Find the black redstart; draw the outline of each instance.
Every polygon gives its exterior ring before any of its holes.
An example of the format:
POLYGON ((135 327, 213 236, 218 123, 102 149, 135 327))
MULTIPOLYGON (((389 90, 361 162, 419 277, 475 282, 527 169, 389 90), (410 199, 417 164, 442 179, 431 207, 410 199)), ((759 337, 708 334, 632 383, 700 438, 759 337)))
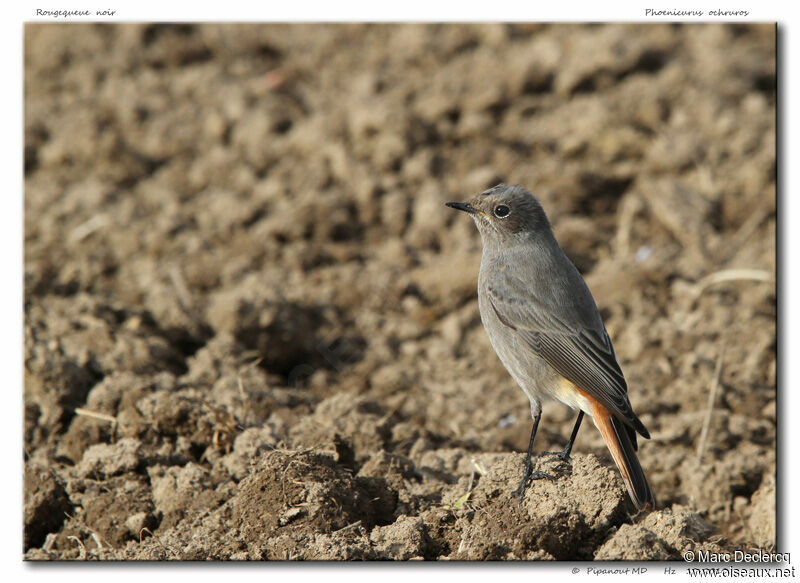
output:
POLYGON ((627 393, 627 387, 612 344, 590 291, 582 277, 556 241, 549 222, 539 201, 524 186, 499 184, 466 202, 447 202, 447 206, 467 212, 478 227, 483 243, 478 289, 480 315, 492 345, 505 367, 529 398, 533 423, 522 481, 515 493, 523 499, 528 479, 543 478, 545 474, 531 472, 531 458, 534 440, 541 415, 543 397, 554 398, 580 411, 570 438, 563 451, 539 454, 555 454, 567 461, 584 414, 590 415, 603 437, 619 470, 629 494, 637 509, 656 506, 654 497, 637 457, 637 433, 648 439, 649 433, 632 409, 627 393))

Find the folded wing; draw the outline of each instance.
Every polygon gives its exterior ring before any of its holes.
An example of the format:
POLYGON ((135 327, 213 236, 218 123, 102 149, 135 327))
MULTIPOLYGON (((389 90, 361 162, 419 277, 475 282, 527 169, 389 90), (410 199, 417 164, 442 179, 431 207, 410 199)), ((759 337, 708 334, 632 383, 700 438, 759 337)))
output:
MULTIPOLYGON (((599 317, 589 318, 577 309, 556 310, 546 304, 548 298, 536 298, 525 289, 519 279, 506 276, 501 286, 489 285, 486 291, 492 307, 501 322, 516 331, 530 349, 543 358, 561 375, 593 397, 628 426, 648 439, 649 433, 633 411, 627 395, 627 385, 615 355, 612 343, 599 317), (571 315, 563 318, 555 317, 554 313, 571 315)), ((582 291, 590 294, 581 280, 582 291)), ((596 311, 592 299, 591 308, 596 311)), ((635 434, 633 440, 635 448, 635 434)))

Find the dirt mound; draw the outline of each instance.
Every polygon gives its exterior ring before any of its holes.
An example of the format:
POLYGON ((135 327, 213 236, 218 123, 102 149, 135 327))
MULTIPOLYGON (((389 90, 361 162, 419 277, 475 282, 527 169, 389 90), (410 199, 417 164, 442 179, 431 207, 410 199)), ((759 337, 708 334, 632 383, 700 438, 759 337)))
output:
MULTIPOLYGON (((775 240, 775 27, 767 25, 577 24, 218 25, 33 24, 25 29, 25 559, 679 559, 684 549, 773 549, 775 542, 776 339, 775 240), (569 465, 545 457, 536 462, 551 478, 534 481, 520 506, 510 492, 517 486, 530 427, 528 403, 494 355, 481 324, 475 295, 481 242, 471 222, 442 206, 501 182, 525 184, 542 200, 557 237, 593 289, 628 382, 632 404, 653 437, 640 442, 640 458, 660 505, 650 515, 634 515, 596 428, 584 423, 569 465)), ((574 422, 574 411, 547 403, 535 448, 560 450, 574 422)))

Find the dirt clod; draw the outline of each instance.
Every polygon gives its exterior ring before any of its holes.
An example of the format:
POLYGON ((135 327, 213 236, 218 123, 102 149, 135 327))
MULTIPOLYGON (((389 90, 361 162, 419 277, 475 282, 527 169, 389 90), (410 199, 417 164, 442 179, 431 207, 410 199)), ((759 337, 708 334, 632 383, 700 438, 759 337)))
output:
POLYGON ((25 472, 24 543, 25 549, 40 547, 45 541, 48 534, 57 532, 66 518, 67 513, 71 512, 72 504, 62 483, 51 471, 46 468, 27 464, 25 472))

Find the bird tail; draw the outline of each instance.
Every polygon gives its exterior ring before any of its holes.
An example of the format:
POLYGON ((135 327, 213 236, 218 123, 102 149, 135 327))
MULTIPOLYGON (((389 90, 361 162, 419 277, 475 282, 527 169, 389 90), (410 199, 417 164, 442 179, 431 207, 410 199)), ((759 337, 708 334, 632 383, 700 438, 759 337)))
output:
POLYGON ((646 506, 651 509, 655 508, 655 499, 643 470, 636 454, 636 448, 624 423, 617 419, 603 406, 599 403, 593 401, 592 416, 595 424, 599 429, 608 448, 619 470, 624 483, 631 499, 638 510, 646 506))

